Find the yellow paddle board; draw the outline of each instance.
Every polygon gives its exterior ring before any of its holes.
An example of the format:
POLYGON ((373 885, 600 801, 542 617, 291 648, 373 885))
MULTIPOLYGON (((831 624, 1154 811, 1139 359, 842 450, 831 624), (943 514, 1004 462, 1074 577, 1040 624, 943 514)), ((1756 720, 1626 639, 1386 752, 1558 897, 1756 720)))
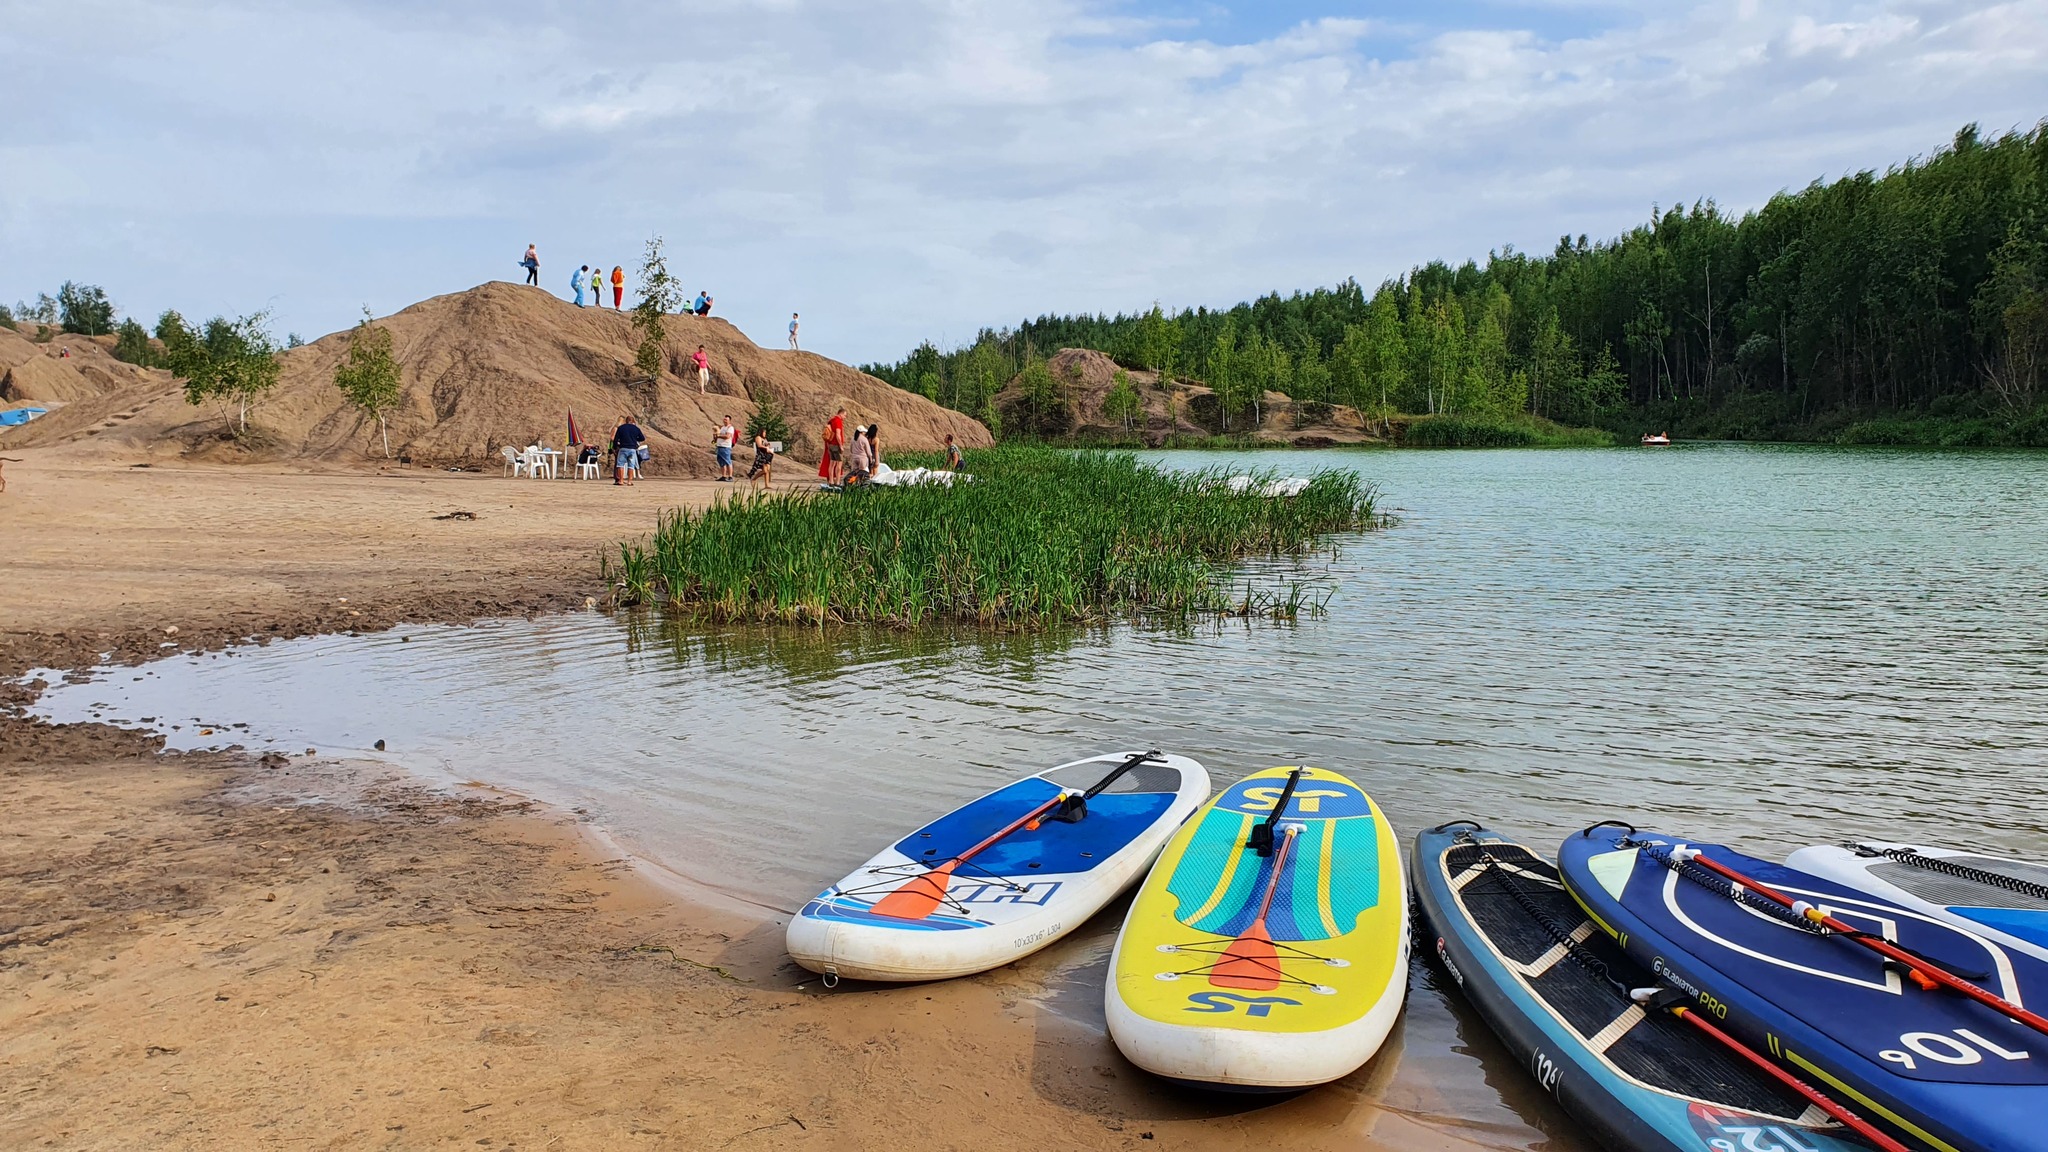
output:
POLYGON ((1169 841, 1128 912, 1113 954, 1105 1001, 1109 1031, 1126 1058, 1153 1073, 1173 1079, 1239 1090, 1282 1090, 1329 1082, 1362 1066, 1382 1045, 1404 1002, 1409 932, 1407 893, 1396 838, 1382 811, 1356 783, 1328 769, 1279 767, 1251 774, 1208 802, 1169 841), (1255 844, 1261 824, 1272 828, 1271 842, 1262 853, 1255 844))

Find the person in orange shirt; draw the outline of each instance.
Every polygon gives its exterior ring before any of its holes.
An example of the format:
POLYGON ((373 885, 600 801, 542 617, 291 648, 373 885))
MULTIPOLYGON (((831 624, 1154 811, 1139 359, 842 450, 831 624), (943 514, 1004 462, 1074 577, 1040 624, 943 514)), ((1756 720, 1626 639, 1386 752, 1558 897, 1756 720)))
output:
POLYGON ((625 281, 625 277, 622 266, 615 266, 611 274, 611 281, 614 297, 614 306, 615 310, 622 308, 623 287, 625 281))

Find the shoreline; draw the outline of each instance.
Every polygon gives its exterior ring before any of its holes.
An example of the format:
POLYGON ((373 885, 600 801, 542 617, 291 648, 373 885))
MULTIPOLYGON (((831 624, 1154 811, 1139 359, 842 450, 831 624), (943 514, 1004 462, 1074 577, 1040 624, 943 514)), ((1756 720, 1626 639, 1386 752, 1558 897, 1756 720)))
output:
POLYGON ((65 673, 268 639, 575 609, 599 591, 589 551, 560 539, 624 538, 712 483, 657 482, 629 491, 487 484, 489 478, 153 468, 41 458, 9 474, 0 529, 30 543, 13 572, 23 593, 0 611, 0 883, 24 897, 0 935, 0 1108, 22 1144, 97 1147, 416 1146, 448 1139, 497 1148, 851 1148, 1100 1149, 1241 1147, 1248 1125, 1307 1149, 1517 1147, 1538 1136, 1464 1124, 1427 1083, 1389 1088, 1402 1061, 1397 1045, 1349 1081, 1281 1101, 1218 1099, 1166 1087, 1123 1062, 1105 1035, 1079 1021, 1094 1010, 1087 987, 1062 975, 1096 962, 1080 942, 980 976, 927 985, 822 988, 783 956, 779 915, 638 862, 583 819, 495 789, 435 788, 399 763, 228 751, 164 752, 161 737, 93 722, 51 725, 23 715, 41 689, 18 678, 31 667, 65 673), (428 518, 456 501, 486 510, 486 532, 388 554, 394 533, 440 527, 428 518), (279 542, 294 550, 287 566, 255 558, 279 542))

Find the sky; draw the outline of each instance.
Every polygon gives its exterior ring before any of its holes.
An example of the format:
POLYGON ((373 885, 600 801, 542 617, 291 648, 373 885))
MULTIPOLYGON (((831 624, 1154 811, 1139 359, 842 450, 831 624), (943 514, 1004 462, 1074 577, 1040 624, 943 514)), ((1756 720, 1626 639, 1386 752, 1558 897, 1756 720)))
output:
POLYGON ((1970 121, 1995 134, 2048 117, 2048 0, 1401 0, 1382 3, 1296 0, 801 0, 569 3, 558 0, 60 0, 0 0, 0 67, 9 101, 0 125, 0 302, 29 298, 68 279, 104 285, 125 315, 270 313, 275 331, 312 337, 489 279, 514 279, 526 243, 539 245, 544 287, 563 295, 578 264, 636 267, 649 236, 663 237, 671 270, 762 344, 777 345, 791 311, 803 313, 805 346, 849 362, 895 359, 926 338, 947 347, 1039 313, 1214 305, 1356 278, 1369 287, 1430 259, 1461 261, 1507 246, 1546 253, 1562 235, 1612 236, 1646 219, 1654 206, 1707 198, 1742 212, 1780 191, 1933 152, 1970 121))

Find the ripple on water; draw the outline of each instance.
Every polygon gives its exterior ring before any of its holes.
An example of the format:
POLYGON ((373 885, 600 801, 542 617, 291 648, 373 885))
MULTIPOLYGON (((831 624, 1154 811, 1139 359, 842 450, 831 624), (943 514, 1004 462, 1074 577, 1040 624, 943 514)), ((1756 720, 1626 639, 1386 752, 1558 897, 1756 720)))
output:
MULTIPOLYGON (((1329 618, 1291 625, 1233 622, 1177 632, 1107 628, 1029 636, 689 629, 650 619, 584 615, 294 641, 51 689, 39 707, 54 718, 184 718, 244 723, 257 741, 363 751, 382 738, 408 766, 452 780, 479 779, 592 813, 629 847, 696 881, 789 909, 892 836, 1021 772, 1107 748, 1162 746, 1202 758, 1221 784, 1272 763, 1323 762, 1366 781, 1401 831, 1471 815, 1542 842, 1610 816, 1736 842, 1768 856, 1800 843, 1867 835, 1974 841, 2027 853, 2048 850, 2042 766, 2048 755, 2048 455, 1852 450, 1729 445, 1661 450, 1256 455, 1251 464, 1288 470, 1353 465, 1381 485, 1402 521, 1304 567, 1337 590, 1329 618)), ((1473 1105, 1417 1104, 1443 1124, 1487 1131, 1506 1099, 1523 1124, 1546 1129, 1554 1119, 1467 1018, 1419 985, 1408 1029, 1470 1046, 1491 1089, 1473 1105)), ((1112 923, 1071 952, 1081 983, 1112 923)), ((1371 1098, 1397 1108, 1410 1076, 1371 1098)), ((1214 465, 1217 457, 1163 454, 1170 464, 1214 465)), ((204 743, 189 722, 171 743, 204 743)), ((1410 1061, 1445 1059, 1428 1044, 1410 1061)))

